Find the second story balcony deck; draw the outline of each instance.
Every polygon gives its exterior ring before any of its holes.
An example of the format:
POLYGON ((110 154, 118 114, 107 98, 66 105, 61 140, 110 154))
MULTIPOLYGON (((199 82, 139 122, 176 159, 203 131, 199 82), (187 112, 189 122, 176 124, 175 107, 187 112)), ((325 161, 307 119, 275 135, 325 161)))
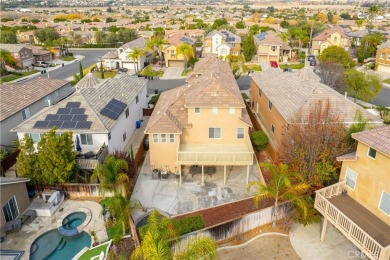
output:
POLYGON ((96 153, 94 152, 90 152, 84 153, 86 154, 81 153, 76 157, 76 161, 79 168, 79 169, 90 170, 94 170, 99 164, 103 164, 103 163, 105 159, 108 154, 108 146, 104 144, 103 144, 101 148, 96 153))

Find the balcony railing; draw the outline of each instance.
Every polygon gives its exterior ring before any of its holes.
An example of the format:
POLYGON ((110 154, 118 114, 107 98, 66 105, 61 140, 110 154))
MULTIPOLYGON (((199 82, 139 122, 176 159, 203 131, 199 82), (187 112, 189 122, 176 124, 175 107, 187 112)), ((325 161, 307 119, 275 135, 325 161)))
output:
POLYGON ((76 159, 77 164, 80 170, 81 169, 90 170, 94 170, 98 165, 103 163, 105 159, 105 158, 108 154, 108 146, 105 145, 104 144, 96 155, 95 158, 90 158, 88 159, 84 158, 80 158, 76 159))
MULTIPOLYGON (((390 246, 384 247, 378 243, 375 239, 368 234, 330 202, 328 199, 332 198, 341 194, 344 189, 345 185, 345 180, 317 191, 316 192, 315 204, 315 208, 328 220, 362 251, 365 255, 372 259, 376 259, 380 260, 389 259, 390 253, 390 246)), ((367 221, 371 221, 368 218, 367 221)))

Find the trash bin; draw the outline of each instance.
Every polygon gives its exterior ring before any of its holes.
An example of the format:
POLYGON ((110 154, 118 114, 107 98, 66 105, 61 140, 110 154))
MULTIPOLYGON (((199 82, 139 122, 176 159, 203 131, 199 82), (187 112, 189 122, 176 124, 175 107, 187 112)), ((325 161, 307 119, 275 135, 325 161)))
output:
POLYGON ((62 63, 62 67, 64 67, 64 63, 62 63))
POLYGON ((141 121, 139 120, 137 121, 136 122, 136 127, 138 130, 141 126, 141 121))
POLYGON ((157 89, 155 89, 154 92, 156 95, 159 94, 159 90, 157 89))
POLYGON ((158 169, 154 169, 152 173, 152 179, 159 179, 160 175, 160 171, 158 169))

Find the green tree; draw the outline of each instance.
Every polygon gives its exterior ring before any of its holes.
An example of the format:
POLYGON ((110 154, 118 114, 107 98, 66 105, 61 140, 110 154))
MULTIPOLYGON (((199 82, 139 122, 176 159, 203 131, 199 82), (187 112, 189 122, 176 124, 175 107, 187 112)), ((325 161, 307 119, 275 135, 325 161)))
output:
POLYGON ((165 36, 165 29, 162 27, 157 27, 155 28, 154 29, 154 36, 163 37, 165 36))
POLYGON ((229 65, 232 70, 233 76, 234 74, 235 79, 238 79, 241 75, 242 73, 246 71, 245 63, 245 59, 242 55, 238 55, 230 54, 226 56, 226 60, 228 61, 229 65))
POLYGON ((76 160, 75 160, 77 153, 74 149, 74 144, 72 138, 72 132, 67 131, 59 135, 56 134, 56 128, 54 128, 42 135, 39 143, 38 144, 38 154, 37 159, 40 170, 42 174, 42 183, 46 184, 65 183, 69 181, 77 169, 76 160))
POLYGON ((103 164, 98 165, 95 169, 91 177, 91 181, 100 181, 99 190, 101 192, 115 192, 121 189, 122 194, 126 194, 126 184, 129 183, 129 177, 123 172, 127 171, 128 167, 127 162, 121 159, 114 158, 116 157, 109 154, 106 158, 103 164))
POLYGON ((341 13, 340 16, 342 19, 347 20, 352 20, 352 19, 351 15, 347 12, 348 13, 341 13))
POLYGON ((352 138, 352 134, 364 131, 366 128, 367 124, 367 120, 365 119, 364 118, 361 111, 357 111, 355 115, 355 119, 356 123, 353 124, 348 128, 347 133, 347 137, 349 142, 356 148, 357 144, 357 142, 356 140, 352 138))
POLYGON ((377 50, 377 46, 384 42, 385 40, 384 36, 381 33, 375 32, 368 35, 363 36, 360 41, 361 44, 358 48, 358 58, 361 63, 364 59, 369 58, 375 55, 377 50))
POLYGON ((163 49, 164 45, 168 43, 168 41, 164 39, 164 38, 160 36, 155 36, 157 37, 154 37, 150 40, 147 41, 145 45, 145 49, 151 51, 155 56, 156 52, 156 47, 157 49, 159 54, 159 58, 161 63, 163 62, 163 49))
POLYGON ((321 53, 319 57, 319 61, 329 62, 341 64, 346 68, 351 68, 355 66, 354 62, 351 58, 349 54, 343 47, 337 46, 330 46, 321 52, 321 53))
POLYGON ((17 63, 16 60, 9 51, 0 49, 0 73, 2 76, 7 74, 7 70, 6 65, 12 67, 16 67, 17 63))
POLYGON ((49 42, 53 42, 53 41, 58 39, 60 36, 53 27, 45 27, 47 28, 39 29, 34 31, 34 34, 41 43, 49 42))
POLYGON ((175 247, 175 250, 171 250, 172 245, 177 245, 178 238, 178 234, 173 220, 161 215, 157 210, 153 210, 149 216, 147 224, 140 229, 140 234, 142 242, 141 245, 134 250, 130 258, 131 260, 140 259, 173 259, 177 260, 192 259, 215 259, 217 254, 215 241, 212 238, 204 236, 198 236, 189 240, 185 246, 179 246, 175 247))
POLYGON ((379 76, 372 73, 366 73, 358 71, 354 69, 351 69, 344 72, 345 77, 345 81, 348 88, 348 92, 354 97, 354 100, 359 99, 365 101, 369 101, 374 99, 382 88, 383 84, 379 76))
POLYGON ((12 31, 6 31, 0 30, 0 43, 9 44, 16 44, 17 42, 17 38, 16 34, 12 31))
POLYGON ((334 17, 333 13, 329 11, 327 14, 327 19, 329 23, 333 23, 333 19, 334 17))
POLYGON ((106 23, 110 23, 115 22, 118 20, 111 18, 113 17, 107 17, 106 19, 106 23))
POLYGON ((37 162, 37 154, 34 147, 32 138, 27 134, 25 134, 23 139, 19 143, 19 148, 20 152, 17 158, 17 162, 15 168, 17 172, 19 177, 30 178, 32 184, 36 184, 41 182, 41 176, 37 162))
POLYGON ((104 70, 102 60, 100 63, 100 68, 101 78, 104 79, 105 78, 104 74, 104 70))
POLYGON ((246 62, 250 61, 255 53, 256 53, 256 47, 254 42, 253 35, 249 33, 244 36, 242 40, 242 53, 244 56, 246 62))
POLYGON ((133 52, 129 53, 129 58, 131 58, 133 62, 134 61, 136 65, 136 69, 135 72, 138 73, 138 70, 139 58, 144 56, 146 52, 146 51, 137 47, 136 47, 131 51, 133 52))
POLYGON ((359 30, 361 26, 362 26, 364 22, 364 20, 358 19, 356 20, 355 21, 355 22, 358 27, 359 30))
POLYGON ((117 41, 125 43, 130 42, 138 38, 139 36, 136 30, 134 29, 127 28, 123 29, 120 29, 117 33, 117 41))
POLYGON ((213 29, 217 29, 222 26, 224 25, 228 25, 228 23, 226 19, 224 18, 220 18, 222 19, 216 19, 213 23, 211 27, 213 29))
POLYGON ((107 36, 105 32, 101 31, 96 31, 95 34, 95 40, 97 44, 102 44, 107 43, 106 36, 107 36))
POLYGON ((83 68, 81 62, 79 62, 79 72, 80 78, 81 80, 84 76, 83 72, 83 68))
POLYGON ((284 20, 280 23, 280 26, 285 29, 289 27, 290 25, 288 21, 284 20))
POLYGON ((189 45, 184 42, 176 48, 176 58, 177 58, 179 54, 183 55, 184 65, 184 70, 188 69, 187 68, 187 64, 190 58, 195 56, 194 48, 193 47, 189 45))
POLYGON ((245 23, 242 21, 240 21, 236 23, 235 27, 238 29, 244 29, 245 27, 245 23))
POLYGON ((259 33, 261 30, 261 29, 258 25, 254 24, 256 25, 252 25, 249 29, 249 34, 250 34, 254 35, 259 33))
POLYGON ((275 165, 271 163, 261 163, 260 166, 266 168, 270 172, 271 176, 271 181, 267 184, 259 181, 248 183, 248 191, 251 187, 255 187, 254 201, 257 207, 260 200, 269 198, 274 199, 273 220, 272 228, 275 228, 276 226, 278 207, 279 202, 288 200, 293 201, 295 205, 300 208, 304 211, 304 216, 306 216, 306 204, 300 196, 307 192, 309 185, 303 182, 299 174, 294 173, 290 172, 287 164, 283 164, 275 165))

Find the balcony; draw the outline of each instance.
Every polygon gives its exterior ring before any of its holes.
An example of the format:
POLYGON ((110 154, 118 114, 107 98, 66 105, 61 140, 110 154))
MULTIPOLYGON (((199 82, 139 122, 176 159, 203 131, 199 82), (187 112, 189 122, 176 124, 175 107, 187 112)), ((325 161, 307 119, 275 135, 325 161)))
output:
POLYGON ((252 146, 248 143, 246 144, 180 144, 178 152, 178 164, 183 165, 222 165, 220 166, 227 165, 241 165, 241 166, 253 164, 253 154, 254 154, 252 146))
POLYGON ((316 191, 315 208, 329 221, 351 241, 356 246, 367 256, 372 259, 376 259, 380 260, 389 259, 390 255, 390 226, 377 217, 367 209, 349 196, 341 194, 345 187, 345 181, 343 181, 327 187, 320 190, 316 191))
POLYGON ((103 163, 105 159, 105 158, 108 154, 108 146, 104 144, 103 145, 97 153, 91 152, 90 152, 83 154, 79 154, 76 159, 76 163, 77 163, 79 169, 88 170, 94 170, 98 165, 103 163))

